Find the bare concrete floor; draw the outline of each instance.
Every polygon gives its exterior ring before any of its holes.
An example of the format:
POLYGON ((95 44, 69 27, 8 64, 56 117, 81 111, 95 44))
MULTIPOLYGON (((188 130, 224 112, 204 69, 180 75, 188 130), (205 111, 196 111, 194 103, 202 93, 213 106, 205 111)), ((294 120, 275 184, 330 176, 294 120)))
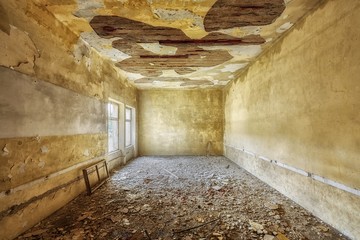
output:
POLYGON ((141 157, 132 161, 113 174, 110 180, 91 196, 81 195, 69 204, 22 235, 18 239, 183 239, 187 240, 194 239, 276 239, 280 240, 291 239, 347 239, 296 204, 234 164, 224 157, 141 157))

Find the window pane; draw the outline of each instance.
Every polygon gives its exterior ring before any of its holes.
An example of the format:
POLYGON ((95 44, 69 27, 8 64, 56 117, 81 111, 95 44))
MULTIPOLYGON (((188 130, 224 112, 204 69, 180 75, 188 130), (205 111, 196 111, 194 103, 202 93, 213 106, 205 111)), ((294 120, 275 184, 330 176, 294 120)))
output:
POLYGON ((132 144, 131 139, 131 122, 127 121, 126 122, 126 127, 125 125, 126 131, 125 136, 126 140, 125 138, 125 144, 126 146, 130 146, 132 144))
POLYGON ((118 127, 119 123, 118 120, 109 120, 108 131, 108 144, 109 152, 111 152, 119 149, 119 125, 118 127))
POLYGON ((119 108, 118 110, 118 105, 113 103, 109 103, 109 116, 112 118, 118 118, 118 114, 119 108))
POLYGON ((131 120, 131 109, 130 108, 126 108, 126 120, 131 120))

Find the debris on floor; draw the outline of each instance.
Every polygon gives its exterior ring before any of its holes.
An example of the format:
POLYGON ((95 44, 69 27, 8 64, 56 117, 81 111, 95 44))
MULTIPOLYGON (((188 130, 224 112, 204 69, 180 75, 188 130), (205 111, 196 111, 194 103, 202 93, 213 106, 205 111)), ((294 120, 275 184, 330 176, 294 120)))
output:
POLYGON ((333 240, 348 239, 298 205, 236 165, 224 157, 180 157, 142 157, 134 160, 112 174, 110 180, 90 196, 83 194, 55 213, 22 235, 17 239, 84 239, 159 240, 172 239, 193 240, 259 239, 268 240, 307 239, 316 240, 320 239, 333 240))

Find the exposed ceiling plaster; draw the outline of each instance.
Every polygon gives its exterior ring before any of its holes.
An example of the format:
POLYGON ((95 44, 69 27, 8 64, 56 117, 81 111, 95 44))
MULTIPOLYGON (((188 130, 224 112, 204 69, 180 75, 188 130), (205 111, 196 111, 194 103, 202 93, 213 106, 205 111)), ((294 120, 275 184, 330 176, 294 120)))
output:
POLYGON ((316 6, 322 0, 175 0, 171 1, 165 0, 65 0, 46 3, 47 8, 57 18, 78 35, 90 46, 97 50, 105 58, 110 59, 118 70, 140 89, 151 88, 199 88, 222 87, 235 78, 264 50, 270 47, 278 38, 292 27, 299 19, 316 6))

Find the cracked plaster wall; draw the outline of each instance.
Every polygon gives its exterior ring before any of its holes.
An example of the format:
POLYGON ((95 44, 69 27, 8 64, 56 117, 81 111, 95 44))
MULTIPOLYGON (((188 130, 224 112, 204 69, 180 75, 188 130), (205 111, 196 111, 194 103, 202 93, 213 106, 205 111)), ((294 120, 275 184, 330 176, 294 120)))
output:
POLYGON ((223 113, 222 90, 144 90, 139 92, 139 143, 140 155, 206 155, 208 153, 212 155, 222 155, 223 119, 223 113), (208 152, 208 142, 212 142, 208 152))
MULTIPOLYGON (((44 8, 31 1, 0 1, 1 24, 0 31, 0 172, 0 239, 12 239, 61 207, 85 190, 81 169, 102 159, 107 159, 111 169, 121 163, 120 153, 107 155, 106 114, 106 102, 111 98, 133 107, 137 108, 137 90, 125 80, 109 61, 104 59, 44 8)), ((137 153, 129 152, 129 156, 137 153)))
POLYGON ((260 160, 260 156, 309 172, 355 189, 360 189, 360 111, 360 88, 358 76, 360 75, 360 52, 358 46, 360 35, 359 28, 353 27, 360 24, 359 10, 360 4, 355 0, 347 1, 345 5, 341 0, 331 0, 325 2, 318 10, 310 14, 287 35, 248 69, 246 73, 227 88, 225 92, 225 133, 224 137, 225 155, 258 177, 294 200, 347 235, 355 239, 359 236, 359 211, 360 201, 359 196, 322 184, 309 178, 260 160))

